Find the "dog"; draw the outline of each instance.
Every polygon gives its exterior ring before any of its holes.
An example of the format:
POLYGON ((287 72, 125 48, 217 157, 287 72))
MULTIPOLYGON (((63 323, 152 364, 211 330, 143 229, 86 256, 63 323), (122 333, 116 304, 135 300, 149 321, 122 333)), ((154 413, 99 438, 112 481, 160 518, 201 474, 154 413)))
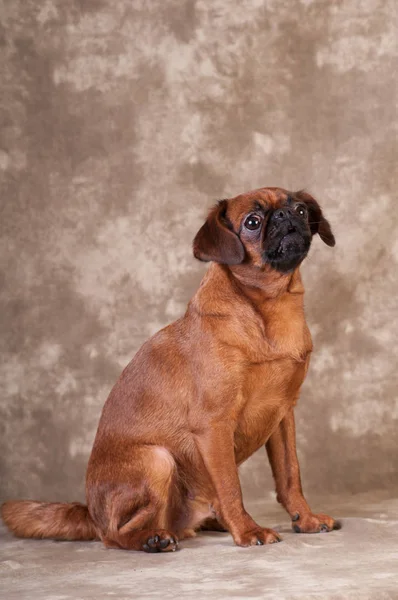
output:
POLYGON ((313 514, 303 494, 296 451, 294 409, 308 368, 312 344, 303 309, 303 286, 299 270, 316 233, 329 246, 335 246, 334 234, 317 201, 305 190, 293 193, 280 188, 262 188, 217 203, 193 241, 193 253, 197 259, 211 263, 197 292, 189 303, 185 315, 159 332, 143 345, 121 375, 105 403, 87 469, 86 486, 87 505, 20 501, 9 501, 2 505, 2 516, 9 529, 20 537, 71 540, 101 540, 106 547, 151 552, 176 551, 180 540, 194 536, 199 529, 229 531, 238 546, 262 545, 282 541, 277 531, 259 526, 244 508, 237 467, 262 446, 266 448, 276 486, 277 499, 290 515, 294 531, 304 533, 329 532, 337 525, 333 518, 325 514, 313 514))

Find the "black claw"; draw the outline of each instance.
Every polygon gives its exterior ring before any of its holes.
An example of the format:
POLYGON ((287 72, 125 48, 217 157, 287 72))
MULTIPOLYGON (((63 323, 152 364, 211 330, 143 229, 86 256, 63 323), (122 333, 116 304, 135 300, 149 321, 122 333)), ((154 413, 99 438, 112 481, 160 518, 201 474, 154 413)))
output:
POLYGON ((301 529, 298 525, 294 525, 294 527, 293 528, 296 533, 301 533, 301 529))
POLYGON ((145 552, 152 553, 156 553, 158 551, 156 547, 151 547, 147 544, 143 544, 143 548, 145 552))
POLYGON ((257 539, 256 545, 262 545, 265 543, 259 539, 257 539))
POLYGON ((292 521, 294 522, 298 520, 299 520, 300 516, 299 513, 297 513, 292 517, 292 521))
POLYGON ((159 545, 161 549, 165 549, 170 543, 171 540, 167 539, 169 538, 164 538, 166 539, 161 540, 159 545))
POLYGON ((322 524, 320 528, 320 532, 328 532, 329 530, 327 525, 326 524, 322 524))

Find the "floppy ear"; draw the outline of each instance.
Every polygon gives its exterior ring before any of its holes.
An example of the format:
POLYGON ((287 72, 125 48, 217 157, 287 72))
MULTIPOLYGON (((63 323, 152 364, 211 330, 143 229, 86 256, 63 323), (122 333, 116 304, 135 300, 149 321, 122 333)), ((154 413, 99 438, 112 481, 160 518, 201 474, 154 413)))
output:
POLYGON ((214 261, 223 264, 234 265, 239 264, 244 260, 245 252, 243 245, 239 238, 231 228, 226 217, 227 204, 227 200, 220 200, 216 206, 212 208, 206 221, 197 234, 193 242, 193 253, 196 258, 202 261, 214 261))
POLYGON ((308 193, 303 190, 295 193, 295 197, 306 204, 309 216, 309 223, 312 235, 319 234, 324 243, 331 247, 335 246, 335 239, 328 221, 323 215, 322 211, 317 201, 308 193))

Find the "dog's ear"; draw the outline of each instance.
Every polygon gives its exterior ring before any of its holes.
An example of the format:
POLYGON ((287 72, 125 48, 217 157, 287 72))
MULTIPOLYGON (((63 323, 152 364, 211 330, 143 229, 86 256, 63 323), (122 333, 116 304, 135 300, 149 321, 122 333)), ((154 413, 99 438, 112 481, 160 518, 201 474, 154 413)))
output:
POLYGON ((317 201, 310 194, 303 190, 295 193, 295 197, 306 204, 308 211, 310 228, 313 236, 318 233, 324 243, 331 247, 335 246, 335 239, 328 221, 323 215, 322 211, 317 201))
POLYGON ((245 251, 242 242, 232 229, 230 224, 226 217, 227 204, 227 200, 220 200, 217 205, 212 208, 206 221, 197 234, 193 242, 193 253, 196 258, 202 261, 214 261, 222 264, 233 265, 239 264, 243 262, 245 255, 245 251))

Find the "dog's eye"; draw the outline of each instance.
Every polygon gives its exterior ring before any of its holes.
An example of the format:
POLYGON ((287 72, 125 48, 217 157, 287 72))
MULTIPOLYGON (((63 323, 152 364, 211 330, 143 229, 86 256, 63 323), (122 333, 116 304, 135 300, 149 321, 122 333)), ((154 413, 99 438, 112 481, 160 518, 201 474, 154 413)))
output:
POLYGON ((251 230, 255 230, 259 228, 261 224, 261 217, 256 214, 250 214, 246 219, 244 223, 244 225, 247 229, 251 230))
POLYGON ((296 211, 300 216, 304 217, 305 216, 307 211, 305 206, 303 205, 299 205, 296 207, 296 211))

